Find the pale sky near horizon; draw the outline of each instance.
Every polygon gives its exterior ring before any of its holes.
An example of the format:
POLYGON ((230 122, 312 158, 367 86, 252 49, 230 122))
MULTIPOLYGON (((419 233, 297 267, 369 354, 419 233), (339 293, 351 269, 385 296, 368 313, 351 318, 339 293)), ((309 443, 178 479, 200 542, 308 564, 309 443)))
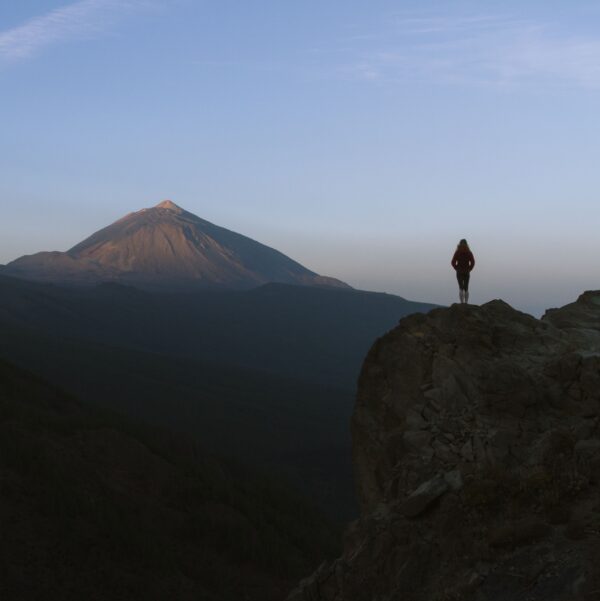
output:
POLYGON ((599 184, 600 128, 600 5, 593 1, 305 0, 298 2, 275 0, 23 0, 0 4, 0 204, 0 264, 42 250, 64 250, 123 215, 168 198, 199 216, 274 247, 315 271, 342 279, 355 286, 443 304, 456 301, 456 283, 449 262, 457 240, 466 236, 478 261, 472 280, 473 303, 499 298, 533 313, 574 300, 582 290, 600 288, 599 184))

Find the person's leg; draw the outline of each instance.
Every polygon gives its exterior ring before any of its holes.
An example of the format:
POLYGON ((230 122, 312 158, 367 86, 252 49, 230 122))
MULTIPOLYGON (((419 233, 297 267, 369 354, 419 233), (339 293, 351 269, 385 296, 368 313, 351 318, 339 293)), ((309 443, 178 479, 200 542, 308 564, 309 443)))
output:
POLYGON ((462 274, 457 271, 456 274, 458 284, 459 288, 459 299, 461 304, 464 303, 464 294, 462 282, 462 274))
POLYGON ((470 273, 468 271, 464 276, 464 282, 463 286, 464 292, 465 303, 468 303, 469 297, 469 292, 468 290, 470 277, 470 273))

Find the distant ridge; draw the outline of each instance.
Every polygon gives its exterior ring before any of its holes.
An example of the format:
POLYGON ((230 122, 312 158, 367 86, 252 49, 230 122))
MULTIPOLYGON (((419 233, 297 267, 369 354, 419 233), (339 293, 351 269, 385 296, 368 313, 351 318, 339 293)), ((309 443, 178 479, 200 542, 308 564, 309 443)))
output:
POLYGON ((302 285, 351 288, 346 284, 336 279, 318 275, 278 251, 242 235, 213 224, 183 209, 170 200, 166 200, 153 207, 131 213, 95 233, 66 252, 42 252, 22 257, 8 264, 3 270, 4 274, 40 281, 79 284, 91 284, 114 281, 154 288, 173 287, 180 288, 193 287, 246 289, 273 282, 302 285))

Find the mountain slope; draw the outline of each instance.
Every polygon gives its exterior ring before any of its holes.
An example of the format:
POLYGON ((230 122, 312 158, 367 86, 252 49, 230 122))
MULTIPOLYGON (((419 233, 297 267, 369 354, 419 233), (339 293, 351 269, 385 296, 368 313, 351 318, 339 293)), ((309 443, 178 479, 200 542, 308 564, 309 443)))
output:
POLYGON ((66 252, 44 252, 22 257, 8 264, 3 271, 7 274, 34 280, 81 284, 115 281, 153 288, 198 287, 249 288, 272 282, 314 286, 349 287, 341 281, 318 275, 277 251, 244 236, 215 225, 182 209, 170 201, 164 201, 153 207, 130 214, 94 234, 66 252))
POLYGON ((162 431, 152 430, 84 406, 29 373, 0 361, 0 595, 1 599, 78 601, 82 599, 160 601, 167 599, 222 601, 243 599, 280 601, 291 580, 309 566, 315 566, 335 548, 336 535, 326 522, 286 490, 236 466, 207 455, 199 446, 162 431))
POLYGON ((373 340, 395 325, 400 317, 411 313, 430 310, 433 305, 408 301, 393 295, 339 289, 272 284, 246 291, 198 291, 191 293, 163 294, 117 285, 105 285, 89 288, 70 288, 31 282, 0 276, 0 322, 26 325, 57 336, 91 340, 95 342, 193 358, 268 372, 353 390, 363 358, 373 340))
POLYGON ((246 465, 258 469, 291 486, 339 523, 357 514, 351 474, 349 426, 353 394, 342 390, 328 390, 313 384, 233 367, 44 334, 36 329, 0 325, 0 355, 43 376, 47 380, 59 385, 89 404, 113 410, 140 420, 179 432, 198 440, 210 451, 234 458, 246 465))
POLYGON ((354 388, 361 360, 374 338, 393 327, 402 314, 432 308, 389 295, 325 288, 272 285, 245 291, 200 291, 192 293, 165 294, 112 284, 95 287, 63 287, 0 276, 0 355, 75 393, 78 398, 198 436, 210 449, 245 460, 285 479, 338 519, 350 519, 356 512, 351 474, 349 426, 354 388))

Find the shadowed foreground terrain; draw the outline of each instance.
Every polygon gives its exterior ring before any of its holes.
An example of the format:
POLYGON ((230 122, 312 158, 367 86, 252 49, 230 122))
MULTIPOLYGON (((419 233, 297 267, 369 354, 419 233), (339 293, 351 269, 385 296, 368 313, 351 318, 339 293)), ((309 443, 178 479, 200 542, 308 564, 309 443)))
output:
POLYGON ((281 600, 295 579, 336 550, 336 532, 316 513, 284 489, 233 465, 210 457, 196 445, 89 408, 27 372, 0 361, 0 597, 8 601, 51 600, 226 600, 281 600))
POLYGON ((231 367, 240 367, 316 383, 353 392, 363 359, 374 339, 395 325, 400 317, 416 312, 431 310, 435 305, 410 301, 394 295, 351 290, 270 284, 246 291, 222 290, 170 293, 155 293, 117 284, 104 284, 92 287, 71 287, 37 283, 0 275, 0 325, 28 328, 64 340, 83 340, 114 347, 121 347, 180 357, 197 359, 231 367))
POLYGON ((362 368, 352 426, 354 463, 362 517, 347 529, 343 555, 304 581, 288 601, 587 601, 600 598, 600 292, 586 292, 574 304, 547 312, 541 321, 519 312, 499 300, 478 306, 458 305, 408 317, 373 345, 362 368))
POLYGON ((431 307, 390 295, 274 284, 250 291, 206 291, 193 293, 161 294, 113 284, 87 288, 68 288, 0 276, 0 355, 74 394, 78 398, 198 438, 209 450, 237 458, 293 485, 343 523, 357 514, 351 473, 349 424, 359 366, 373 339, 392 327, 401 315, 431 307))

